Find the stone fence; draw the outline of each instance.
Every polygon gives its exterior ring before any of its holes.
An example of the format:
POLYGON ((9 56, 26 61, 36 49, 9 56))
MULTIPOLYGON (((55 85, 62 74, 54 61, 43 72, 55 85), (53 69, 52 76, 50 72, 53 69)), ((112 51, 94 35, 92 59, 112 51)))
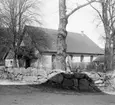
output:
POLYGON ((89 75, 86 73, 74 73, 70 72, 68 73, 62 70, 56 70, 58 69, 47 71, 43 69, 31 68, 24 69, 26 68, 9 68, 5 69, 5 68, 2 70, 0 70, 0 79, 8 79, 14 81, 23 81, 29 83, 33 83, 31 84, 35 83, 38 84, 47 83, 51 83, 51 85, 54 84, 54 85, 58 85, 64 88, 79 90, 90 91, 100 91, 98 87, 96 86, 95 81, 96 80, 100 78, 100 77, 97 76, 95 77, 91 75, 89 75))

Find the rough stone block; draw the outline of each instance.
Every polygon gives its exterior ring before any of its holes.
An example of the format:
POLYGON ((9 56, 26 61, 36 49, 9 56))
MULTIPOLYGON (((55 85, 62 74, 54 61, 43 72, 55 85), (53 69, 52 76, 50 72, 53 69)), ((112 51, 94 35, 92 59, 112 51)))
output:
POLYGON ((62 74, 58 74, 54 76, 49 80, 59 83, 61 83, 63 80, 63 75, 62 74))
POLYGON ((3 79, 7 79, 8 76, 7 73, 3 73, 1 77, 3 79))
POLYGON ((85 74, 81 73, 74 73, 74 78, 80 79, 84 78, 85 74))
POLYGON ((74 88, 75 86, 77 89, 78 85, 78 79, 73 79, 74 84, 74 88))
POLYGON ((69 88, 74 86, 73 80, 71 79, 66 79, 64 78, 62 85, 64 88, 69 88))
POLYGON ((16 78, 16 80, 22 81, 21 80, 23 79, 23 75, 22 74, 18 74, 16 78))
POLYGON ((79 82, 79 89, 81 90, 85 90, 85 91, 89 90, 89 84, 88 80, 84 79, 80 79, 79 82))
POLYGON ((70 79, 74 78, 74 75, 69 73, 65 74, 67 73, 63 73, 64 78, 70 79))

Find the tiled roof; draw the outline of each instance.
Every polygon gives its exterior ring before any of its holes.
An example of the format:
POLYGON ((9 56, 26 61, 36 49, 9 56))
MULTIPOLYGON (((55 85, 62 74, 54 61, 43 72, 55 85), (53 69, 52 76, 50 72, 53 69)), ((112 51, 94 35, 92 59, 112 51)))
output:
MULTIPOLYGON (((84 53, 83 54, 85 53, 86 54, 104 54, 104 51, 96 44, 89 38, 84 34, 69 32, 68 31, 67 41, 66 39, 67 45, 67 52, 69 53, 80 54, 84 53)), ((29 34, 31 29, 31 37, 33 32, 34 34, 37 29, 36 36, 37 37, 38 37, 43 33, 38 32, 40 31, 44 32, 48 39, 48 42, 51 42, 47 44, 50 44, 47 49, 44 49, 45 52, 56 52, 56 47, 57 37, 57 33, 58 31, 57 30, 44 28, 30 26, 26 26, 27 32, 27 34, 28 32, 29 34)))

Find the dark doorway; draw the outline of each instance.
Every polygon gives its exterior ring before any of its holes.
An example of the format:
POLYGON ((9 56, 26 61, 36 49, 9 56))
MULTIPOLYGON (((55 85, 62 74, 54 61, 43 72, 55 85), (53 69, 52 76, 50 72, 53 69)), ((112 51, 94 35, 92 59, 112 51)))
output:
POLYGON ((31 67, 30 66, 30 59, 26 59, 26 63, 25 68, 31 67))

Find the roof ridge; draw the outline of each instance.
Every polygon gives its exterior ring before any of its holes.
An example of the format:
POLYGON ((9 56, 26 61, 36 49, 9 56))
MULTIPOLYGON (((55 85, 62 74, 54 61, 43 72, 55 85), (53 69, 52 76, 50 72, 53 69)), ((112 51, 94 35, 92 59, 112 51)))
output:
MULTIPOLYGON (((30 27, 37 28, 45 29, 49 30, 58 31, 58 29, 55 29, 46 27, 42 27, 34 26, 26 25, 26 27, 30 27)), ((82 35, 82 33, 75 32, 69 31, 66 32, 76 34, 82 35)), ((88 36, 86 34, 83 35, 88 36)))

